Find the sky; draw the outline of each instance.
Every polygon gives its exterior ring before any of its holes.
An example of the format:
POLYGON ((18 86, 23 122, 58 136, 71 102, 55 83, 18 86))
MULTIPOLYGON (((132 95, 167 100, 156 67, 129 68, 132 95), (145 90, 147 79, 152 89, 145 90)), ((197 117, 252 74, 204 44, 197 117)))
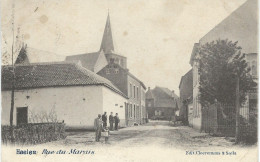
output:
MULTIPOLYGON (((14 14, 15 37, 17 34, 19 39, 14 42, 24 42, 28 47, 51 52, 61 55, 72 55, 98 51, 100 47, 103 33, 107 16, 109 9, 112 32, 115 48, 115 52, 128 58, 128 67, 131 73, 143 81, 146 86, 152 88, 156 86, 166 87, 175 91, 179 96, 179 84, 182 76, 192 68, 189 62, 192 49, 195 43, 215 26, 247 0, 149 0, 76 0, 15 0, 14 14), (19 26, 19 34, 16 33, 19 26)), ((1 11, 2 51, 11 51, 12 39, 12 0, 1 0, 1 11)))

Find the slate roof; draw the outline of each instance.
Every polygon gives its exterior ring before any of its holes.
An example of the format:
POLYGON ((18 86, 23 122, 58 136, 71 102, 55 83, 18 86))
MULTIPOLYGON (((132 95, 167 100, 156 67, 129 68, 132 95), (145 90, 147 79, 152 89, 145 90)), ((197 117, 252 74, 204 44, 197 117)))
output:
MULTIPOLYGON (((19 65, 15 66, 15 72, 16 80, 15 89, 26 89, 39 88, 52 87, 75 86, 82 86, 99 85, 104 86, 121 95, 126 98, 128 97, 121 92, 121 91, 108 80, 75 63, 63 62, 54 62, 50 63, 39 63, 23 65, 19 65)), ((2 71, 2 90, 10 90, 12 86, 12 74, 11 69, 12 71, 12 66, 2 66, 1 73, 2 71)))
POLYGON ((238 45, 242 47, 242 52, 245 53, 258 53, 258 20, 258 4, 257 0, 248 0, 233 12, 221 22, 217 25, 204 36, 200 39, 200 43, 203 44, 219 39, 228 39, 234 42, 238 40, 238 45))
POLYGON ((154 101, 154 107, 159 107, 164 108, 162 107, 169 108, 179 109, 180 105, 179 97, 170 90, 168 88, 160 87, 159 88, 158 86, 153 89, 148 90, 146 94, 146 99, 153 97, 154 101))
MULTIPOLYGON (((238 41, 238 45, 242 47, 242 52, 245 53, 258 53, 258 4, 257 0, 247 0, 247 1, 234 11, 222 21, 213 28, 199 40, 199 44, 201 45, 206 44, 204 43, 215 41, 219 39, 227 39, 234 42, 238 41)), ((192 65, 196 49, 199 45, 195 42, 193 49, 190 60, 190 64, 192 65)))
POLYGON ((112 32, 111 26, 109 12, 108 14, 107 19, 104 31, 102 40, 100 50, 101 51, 103 50, 105 54, 110 53, 114 51, 114 46, 112 32))
POLYGON ((99 57, 100 52, 95 52, 91 53, 88 53, 76 55, 67 56, 66 59, 66 61, 81 61, 82 66, 92 71, 94 71, 94 68, 97 61, 99 57))

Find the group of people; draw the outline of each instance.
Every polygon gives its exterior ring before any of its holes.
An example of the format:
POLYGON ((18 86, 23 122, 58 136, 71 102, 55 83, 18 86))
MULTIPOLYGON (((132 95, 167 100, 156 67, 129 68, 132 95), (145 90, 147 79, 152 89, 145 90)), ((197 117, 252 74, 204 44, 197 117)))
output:
MULTIPOLYGON (((101 116, 101 114, 98 114, 98 116, 94 121, 94 127, 96 134, 96 140, 98 143, 99 139, 100 141, 101 135, 102 130, 105 131, 109 132, 107 124, 107 112, 103 112, 105 113, 101 116)), ((120 121, 118 114, 117 112, 115 116, 113 116, 113 112, 111 112, 111 114, 109 116, 110 131, 118 130, 118 128, 120 121)), ((108 136, 106 139, 107 142, 108 138, 108 136)))

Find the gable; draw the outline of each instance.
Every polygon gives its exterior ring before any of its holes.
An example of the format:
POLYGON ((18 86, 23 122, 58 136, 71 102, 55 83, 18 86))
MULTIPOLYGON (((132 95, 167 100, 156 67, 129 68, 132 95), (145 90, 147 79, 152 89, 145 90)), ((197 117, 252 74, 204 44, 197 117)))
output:
POLYGON ((103 69, 108 63, 106 58, 104 52, 101 51, 99 55, 95 65, 94 66, 94 72, 96 73, 103 69))
POLYGON ((203 37, 199 40, 202 45, 208 42, 214 41, 218 39, 227 39, 234 42, 238 41, 238 45, 242 47, 243 54, 244 53, 257 53, 258 51, 258 15, 257 0, 248 0, 236 10, 216 26, 203 37))
POLYGON ((177 95, 174 97, 172 97, 171 92, 168 88, 160 87, 156 87, 152 90, 151 91, 152 95, 154 99, 154 106, 157 107, 165 107, 177 109, 179 106, 179 101, 178 101, 179 99, 177 95))
POLYGON ((15 64, 26 64, 30 63, 29 59, 26 53, 26 51, 24 47, 22 47, 17 58, 15 62, 15 64))
POLYGON ((93 53, 88 53, 76 55, 67 56, 66 59, 66 61, 80 61, 83 67, 94 72, 95 66, 97 61, 99 57, 99 52, 95 52, 93 53))

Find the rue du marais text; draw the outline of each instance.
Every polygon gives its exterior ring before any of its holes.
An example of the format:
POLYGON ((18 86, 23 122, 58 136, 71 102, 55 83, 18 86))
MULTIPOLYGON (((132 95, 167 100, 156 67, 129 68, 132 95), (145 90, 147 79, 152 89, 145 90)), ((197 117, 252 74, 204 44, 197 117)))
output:
POLYGON ((87 155, 94 155, 95 153, 95 151, 91 150, 86 150, 70 149, 69 151, 67 150, 61 150, 63 149, 57 150, 53 150, 43 149, 40 153, 40 151, 25 149, 16 149, 16 154, 21 155, 35 155, 39 153, 45 155, 62 154, 73 154, 80 155, 78 154, 84 155, 82 154, 87 155))

